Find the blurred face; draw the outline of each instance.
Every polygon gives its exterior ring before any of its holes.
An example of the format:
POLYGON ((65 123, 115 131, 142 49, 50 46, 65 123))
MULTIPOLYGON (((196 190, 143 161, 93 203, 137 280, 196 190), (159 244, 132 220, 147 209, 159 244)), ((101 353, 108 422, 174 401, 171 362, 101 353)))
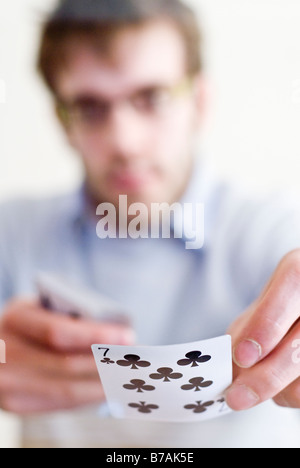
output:
POLYGON ((193 168, 192 146, 193 138, 198 126, 201 106, 200 80, 189 80, 186 75, 186 61, 184 45, 181 37, 176 28, 165 22, 153 22, 138 28, 128 28, 117 34, 113 41, 111 54, 102 56, 86 44, 80 43, 70 55, 67 67, 57 77, 57 93, 69 118, 65 126, 70 142, 80 155, 86 172, 87 189, 96 203, 107 202, 118 204, 119 195, 128 195, 128 203, 141 202, 149 206, 153 202, 166 202, 171 203, 179 199, 186 187, 193 168))

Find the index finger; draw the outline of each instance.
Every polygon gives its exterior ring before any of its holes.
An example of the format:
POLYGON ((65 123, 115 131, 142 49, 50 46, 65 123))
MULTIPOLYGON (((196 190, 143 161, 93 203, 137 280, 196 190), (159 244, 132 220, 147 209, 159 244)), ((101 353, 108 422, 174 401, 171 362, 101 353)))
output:
POLYGON ((6 330, 23 337, 24 339, 33 341, 37 344, 48 347, 58 352, 79 352, 90 351, 90 346, 95 343, 102 343, 114 345, 132 345, 134 342, 134 334, 131 328, 120 325, 83 320, 75 320, 69 317, 52 314, 41 308, 38 304, 31 302, 15 302, 8 310, 3 319, 3 325, 6 330))
POLYGON ((264 358, 272 352, 299 318, 300 314, 300 249, 290 253, 282 260, 272 277, 267 288, 263 291, 262 295, 255 303, 245 320, 237 336, 233 336, 234 348, 233 353, 235 362, 239 367, 246 368, 251 367, 264 358))

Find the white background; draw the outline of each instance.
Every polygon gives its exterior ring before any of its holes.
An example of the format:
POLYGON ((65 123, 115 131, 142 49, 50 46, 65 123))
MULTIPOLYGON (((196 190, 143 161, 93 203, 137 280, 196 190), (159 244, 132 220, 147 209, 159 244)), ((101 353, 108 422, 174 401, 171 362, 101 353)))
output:
MULTIPOLYGON (((300 0, 188 0, 199 12, 205 33, 206 74, 210 83, 212 101, 208 127, 203 138, 203 146, 208 159, 213 161, 221 175, 243 181, 252 185, 254 190, 267 190, 280 187, 298 186, 300 163, 300 52, 300 0)), ((35 58, 39 28, 44 12, 54 4, 55 0, 2 0, 0 7, 0 200, 13 196, 37 195, 65 190, 75 185, 80 178, 80 167, 76 158, 66 146, 64 138, 54 117, 49 97, 34 70, 35 58)), ((4 431, 0 429, 0 446, 7 444, 3 437, 11 436, 7 426, 4 431)))

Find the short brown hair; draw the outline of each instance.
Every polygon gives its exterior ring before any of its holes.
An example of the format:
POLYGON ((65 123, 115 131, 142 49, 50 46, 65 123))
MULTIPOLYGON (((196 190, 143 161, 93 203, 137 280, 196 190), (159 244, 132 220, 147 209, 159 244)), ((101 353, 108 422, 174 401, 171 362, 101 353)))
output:
POLYGON ((180 0, 61 0, 57 8, 47 20, 43 26, 37 65, 38 69, 51 91, 55 94, 55 79, 58 71, 64 64, 68 55, 69 46, 76 41, 87 41, 101 51, 105 50, 111 39, 119 31, 129 26, 142 25, 150 20, 163 19, 170 21, 176 26, 183 38, 186 50, 186 61, 187 73, 194 75, 202 70, 202 62, 200 50, 201 36, 200 27, 193 11, 180 0))

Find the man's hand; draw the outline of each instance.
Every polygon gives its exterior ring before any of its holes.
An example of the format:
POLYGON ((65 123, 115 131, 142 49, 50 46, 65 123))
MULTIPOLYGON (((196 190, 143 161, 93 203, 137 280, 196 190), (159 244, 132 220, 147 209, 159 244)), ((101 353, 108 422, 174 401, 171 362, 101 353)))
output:
POLYGON ((38 303, 31 301, 13 301, 7 306, 0 324, 0 338, 5 341, 7 352, 6 363, 0 367, 0 408, 18 414, 24 414, 59 410, 73 408, 88 404, 99 403, 104 400, 104 396, 91 349, 91 344, 102 343, 124 345, 134 345, 134 339, 132 330, 123 326, 78 320, 49 313, 41 308, 38 303))
POLYGON ((234 382, 227 392, 227 403, 233 410, 242 410, 250 408, 269 399, 273 399, 278 405, 287 407, 300 408, 300 352, 296 349, 300 342, 300 249, 290 253, 282 260, 262 294, 248 310, 231 326, 229 331, 233 339, 234 371, 234 382))

